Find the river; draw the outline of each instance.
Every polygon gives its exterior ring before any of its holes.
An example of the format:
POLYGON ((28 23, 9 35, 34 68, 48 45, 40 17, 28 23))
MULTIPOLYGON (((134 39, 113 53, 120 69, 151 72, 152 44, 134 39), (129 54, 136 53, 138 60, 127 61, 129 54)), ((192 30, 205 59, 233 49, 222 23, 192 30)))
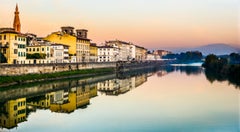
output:
POLYGON ((50 82, 46 82, 16 86, 12 86, 9 88, 1 88, 0 95, 0 131, 21 132, 63 132, 67 131, 88 132, 238 132, 240 128, 239 102, 240 86, 233 84, 226 80, 220 81, 215 80, 205 75, 204 68, 193 66, 189 67, 181 66, 173 66, 152 71, 148 71, 137 73, 118 75, 110 75, 81 79, 72 79, 50 82))

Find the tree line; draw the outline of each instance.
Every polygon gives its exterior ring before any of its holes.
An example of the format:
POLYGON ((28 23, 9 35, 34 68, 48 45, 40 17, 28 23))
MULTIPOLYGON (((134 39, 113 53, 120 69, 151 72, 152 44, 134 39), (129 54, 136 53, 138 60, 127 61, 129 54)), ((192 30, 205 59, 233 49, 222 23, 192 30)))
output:
POLYGON ((168 54, 162 57, 164 59, 175 59, 179 61, 180 62, 190 62, 188 63, 195 62, 201 62, 203 58, 203 56, 201 52, 197 51, 188 51, 184 53, 185 52, 183 52, 179 54, 177 53, 175 54, 171 53, 173 54, 168 54))
POLYGON ((208 80, 212 82, 216 80, 220 81, 224 81, 227 80, 233 84, 238 87, 240 87, 240 54, 234 53, 229 54, 231 55, 220 57, 213 54, 209 55, 205 58, 205 61, 202 66, 205 68, 205 72, 208 80))

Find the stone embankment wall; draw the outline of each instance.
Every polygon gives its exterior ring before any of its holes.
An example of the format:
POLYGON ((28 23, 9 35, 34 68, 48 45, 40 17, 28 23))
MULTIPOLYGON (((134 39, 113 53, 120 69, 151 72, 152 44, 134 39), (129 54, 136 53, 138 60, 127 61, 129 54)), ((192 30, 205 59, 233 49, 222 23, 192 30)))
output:
POLYGON ((148 61, 144 62, 140 62, 128 63, 124 62, 122 63, 120 62, 116 64, 116 70, 121 73, 122 71, 122 73, 131 71, 136 70, 144 69, 149 68, 155 68, 161 66, 168 65, 172 62, 170 61, 148 61))
POLYGON ((116 63, 114 62, 106 62, 104 63, 65 63, 47 64, 27 64, 5 65, 0 65, 0 76, 11 76, 29 74, 39 74, 52 73, 66 71, 79 70, 83 69, 102 68, 114 68, 116 67, 116 63))
POLYGON ((102 68, 116 68, 116 71, 119 72, 125 72, 147 68, 153 68, 158 66, 167 65, 172 62, 170 61, 148 61, 144 62, 105 62, 101 63, 99 62, 79 63, 65 63, 45 64, 20 64, 4 65, 0 65, 0 76, 12 76, 30 74, 39 74, 52 73, 66 71, 79 70, 83 69, 102 68))

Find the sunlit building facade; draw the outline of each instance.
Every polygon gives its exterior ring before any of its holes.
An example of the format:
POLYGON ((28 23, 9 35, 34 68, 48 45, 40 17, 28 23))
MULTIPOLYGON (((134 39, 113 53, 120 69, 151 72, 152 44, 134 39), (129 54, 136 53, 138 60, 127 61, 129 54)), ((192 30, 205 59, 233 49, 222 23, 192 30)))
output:
POLYGON ((25 64, 26 56, 26 39, 25 35, 22 34, 15 31, 11 28, 1 28, 0 31, 0 52, 6 57, 8 65, 9 64, 25 64))

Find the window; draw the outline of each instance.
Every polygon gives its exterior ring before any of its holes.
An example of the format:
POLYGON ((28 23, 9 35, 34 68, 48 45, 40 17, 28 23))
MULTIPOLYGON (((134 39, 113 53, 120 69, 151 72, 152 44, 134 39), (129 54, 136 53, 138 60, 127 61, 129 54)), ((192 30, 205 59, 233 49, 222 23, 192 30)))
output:
POLYGON ((28 48, 26 48, 27 53, 28 52, 28 48))
POLYGON ((0 35, 0 40, 2 40, 2 35, 0 35))
POLYGON ((49 47, 47 47, 47 51, 49 51, 49 47))
POLYGON ((15 40, 17 40, 17 36, 15 36, 15 40))
POLYGON ((33 48, 33 51, 35 51, 35 48, 33 48))
POLYGON ((31 52, 31 48, 29 48, 30 53, 31 52))
POLYGON ((17 54, 18 52, 18 50, 16 49, 14 49, 14 54, 17 54))
POLYGON ((37 51, 39 51, 39 48, 37 48, 37 51))
POLYGON ((18 54, 19 58, 21 55, 19 51, 18 54))
POLYGON ((6 40, 6 35, 4 35, 4 40, 6 40))
POLYGON ((42 51, 44 51, 44 48, 42 48, 42 51))

